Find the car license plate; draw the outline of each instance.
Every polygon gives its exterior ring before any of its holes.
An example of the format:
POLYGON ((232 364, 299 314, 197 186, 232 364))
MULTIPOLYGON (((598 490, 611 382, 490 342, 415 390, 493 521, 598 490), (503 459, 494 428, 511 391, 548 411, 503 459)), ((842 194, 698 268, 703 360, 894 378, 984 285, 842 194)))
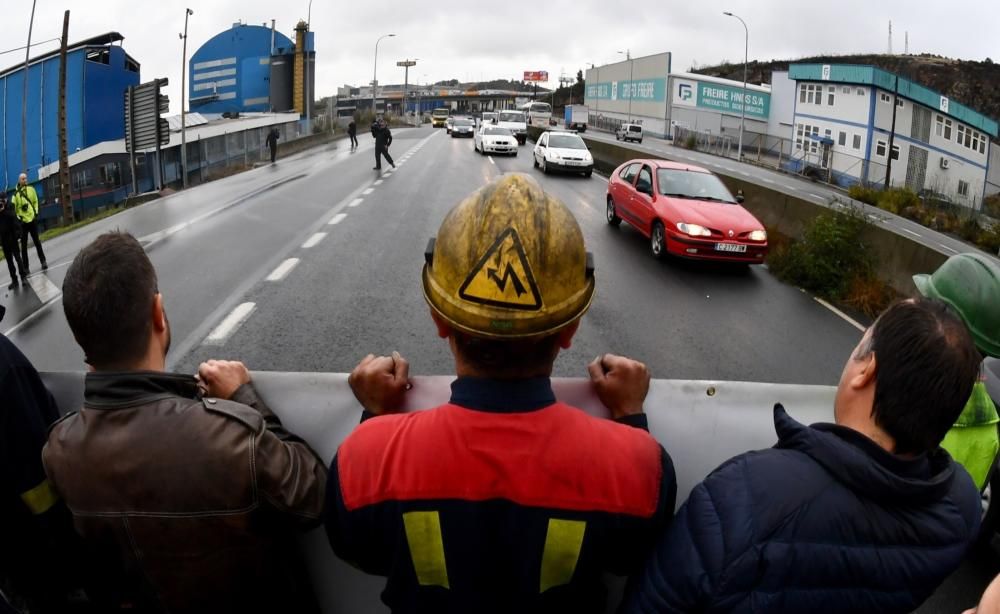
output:
POLYGON ((715 250, 724 252, 745 253, 747 248, 746 245, 730 243, 717 243, 715 246, 715 250))

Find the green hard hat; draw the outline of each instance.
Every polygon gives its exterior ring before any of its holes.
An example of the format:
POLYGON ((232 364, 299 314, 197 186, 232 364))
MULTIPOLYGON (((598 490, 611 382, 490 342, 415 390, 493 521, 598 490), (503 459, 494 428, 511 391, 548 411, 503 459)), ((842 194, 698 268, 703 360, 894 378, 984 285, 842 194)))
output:
POLYGON ((931 275, 921 274, 913 276, 914 283, 922 295, 943 301, 952 307, 962 318, 972 334, 973 340, 980 350, 993 357, 1000 357, 1000 264, 985 254, 963 253, 952 256, 931 275))

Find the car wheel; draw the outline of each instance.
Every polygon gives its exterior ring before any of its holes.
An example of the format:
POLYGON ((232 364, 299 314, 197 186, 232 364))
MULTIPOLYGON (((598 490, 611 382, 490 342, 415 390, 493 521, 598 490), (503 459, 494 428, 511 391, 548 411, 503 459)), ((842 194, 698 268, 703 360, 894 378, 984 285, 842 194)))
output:
POLYGON ((620 141, 621 140, 621 136, 617 133, 615 135, 616 141, 620 141))
POLYGON ((549 174, 549 170, 548 168, 546 159, 543 157, 540 164, 541 164, 541 169, 544 175, 545 174, 549 174))
POLYGON ((652 231, 650 234, 650 250, 655 259, 662 259, 666 251, 666 244, 665 231, 663 225, 660 221, 655 221, 653 224, 652 231))
MULTIPOLYGON (((539 169, 539 163, 537 157, 533 155, 533 167, 537 169, 538 167, 539 169)), ((516 151, 515 154, 516 156, 516 151)))
POLYGON ((615 205, 612 198, 609 194, 607 197, 606 214, 607 223, 612 226, 616 227, 621 224, 622 220, 617 214, 615 205))
POLYGON ((642 140, 643 140, 641 137, 639 140, 638 138, 638 143, 641 144, 642 144, 642 140))
POLYGON ((589 170, 583 173, 583 174, 585 178, 590 178, 592 175, 592 170, 589 170))

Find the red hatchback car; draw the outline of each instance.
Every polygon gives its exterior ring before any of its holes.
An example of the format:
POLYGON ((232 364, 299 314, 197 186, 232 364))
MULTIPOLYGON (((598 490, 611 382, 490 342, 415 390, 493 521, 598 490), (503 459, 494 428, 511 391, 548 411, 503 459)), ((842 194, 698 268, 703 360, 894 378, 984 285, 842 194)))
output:
POLYGON ((650 251, 658 258, 667 253, 683 257, 754 264, 763 262, 768 249, 767 235, 763 225, 741 205, 742 196, 734 197, 716 175, 703 168, 664 160, 641 159, 629 161, 617 168, 609 179, 607 197, 607 222, 613 226, 619 225, 623 219, 650 238, 650 251))

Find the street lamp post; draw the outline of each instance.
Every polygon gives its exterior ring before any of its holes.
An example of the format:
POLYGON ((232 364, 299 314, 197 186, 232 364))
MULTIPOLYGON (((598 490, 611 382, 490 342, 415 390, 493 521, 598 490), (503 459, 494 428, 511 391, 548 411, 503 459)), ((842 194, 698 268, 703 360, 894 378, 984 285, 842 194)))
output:
POLYGON ((181 165, 182 187, 187 189, 188 185, 188 174, 186 144, 186 134, 185 130, 186 124, 185 118, 186 114, 186 91, 187 87, 186 78, 186 45, 188 26, 188 19, 194 12, 188 7, 185 11, 185 22, 184 33, 180 36, 183 41, 182 52, 182 72, 181 87, 182 91, 181 108, 181 165))
POLYGON ((315 95, 310 93, 309 83, 310 67, 310 60, 307 42, 308 40, 308 34, 311 30, 311 8, 312 0, 310 0, 308 5, 306 31, 304 38, 304 66, 305 68, 304 81, 305 101, 304 99, 306 127, 307 133, 311 135, 311 130, 310 95, 315 95))
POLYGON ((626 55, 626 57, 630 64, 630 77, 628 89, 629 96, 628 97, 628 123, 631 123, 631 110, 632 96, 634 92, 633 79, 633 74, 634 62, 630 55, 630 50, 626 49, 625 51, 618 51, 617 53, 626 55))
POLYGON ((381 40, 388 37, 394 37, 396 34, 385 34, 378 38, 375 45, 374 64, 372 86, 372 107, 373 117, 377 112, 376 102, 377 80, 377 60, 378 46, 381 40))
POLYGON ((743 98, 741 106, 741 120, 738 151, 738 159, 742 161, 743 136, 745 127, 745 112, 747 101, 747 80, 748 58, 748 29, 744 20, 731 12, 724 12, 723 14, 737 19, 741 22, 745 30, 745 54, 744 69, 743 92, 743 98))

